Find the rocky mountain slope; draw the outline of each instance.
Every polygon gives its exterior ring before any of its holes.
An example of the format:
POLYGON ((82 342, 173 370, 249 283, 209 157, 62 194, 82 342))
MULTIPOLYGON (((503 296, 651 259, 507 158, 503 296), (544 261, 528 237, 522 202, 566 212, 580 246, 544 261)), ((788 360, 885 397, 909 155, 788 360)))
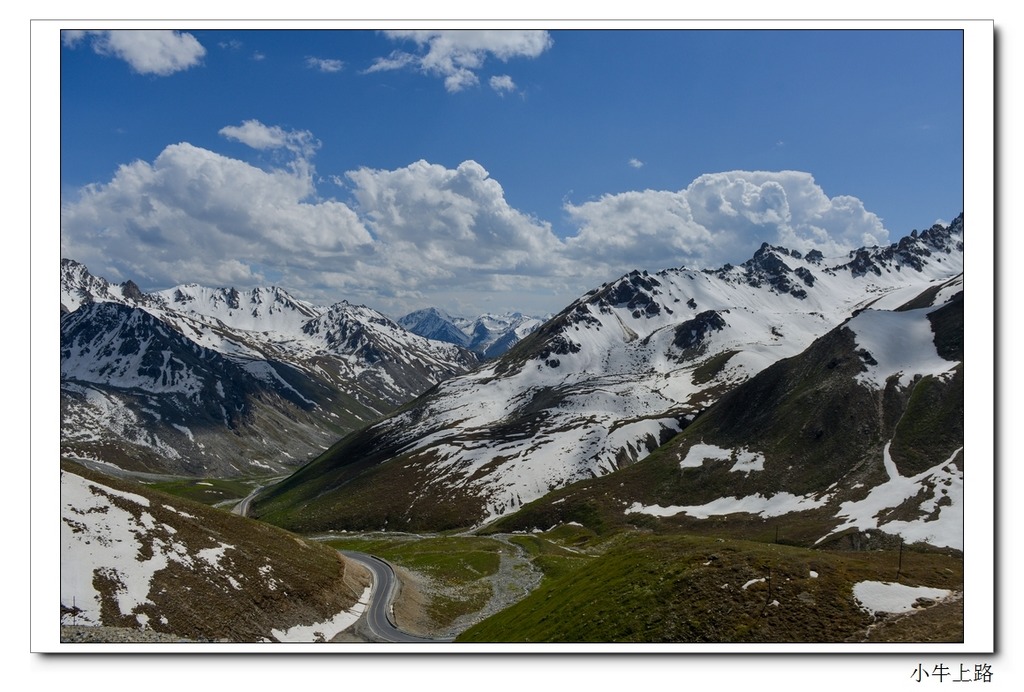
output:
POLYGON ((342 302, 325 309, 293 298, 280 288, 210 289, 192 284, 145 295, 132 283, 112 285, 71 260, 62 261, 61 375, 62 455, 128 470, 216 476, 279 472, 297 466, 341 436, 390 411, 443 380, 476 366, 476 357, 464 349, 411 334, 376 311, 342 302))
POLYGON ((788 543, 845 547, 892 546, 897 537, 909 542, 963 551, 964 408, 963 393, 963 283, 957 277, 894 310, 866 309, 819 338, 797 356, 781 360, 722 396, 679 435, 638 464, 606 477, 581 482, 554 493, 496 523, 493 529, 522 530, 578 520, 603 529, 623 525, 694 527, 712 517, 719 529, 730 523, 742 537, 763 533, 773 526, 788 543))
POLYGON ((323 545, 305 541, 273 527, 189 501, 155 492, 141 485, 114 479, 65 461, 61 468, 61 625, 115 627, 170 635, 194 641, 272 642, 329 640, 355 623, 368 600, 369 579, 363 568, 323 545))
MULTIPOLYGON (((946 226, 937 225, 884 248, 863 248, 836 259, 764 245, 748 262, 711 271, 668 270, 654 274, 635 271, 580 298, 494 363, 444 383, 397 414, 353 434, 257 500, 255 512, 270 521, 301 530, 325 528, 446 528, 486 524, 573 482, 604 476, 633 465, 713 410, 713 405, 740 385, 802 353, 853 316, 872 337, 871 360, 848 361, 846 372, 886 373, 898 363, 906 344, 883 337, 907 326, 903 321, 881 327, 871 321, 905 306, 935 306, 954 292, 963 272, 963 216, 946 226)), ((749 446, 741 428, 733 438, 708 436, 708 459, 728 458, 737 471, 720 474, 718 490, 743 492, 733 481, 758 475, 764 450, 749 446)), ((800 496, 822 491, 821 482, 833 476, 809 465, 798 474, 784 474, 769 492, 800 496)), ((841 415, 849 402, 822 392, 812 406, 841 415)), ((943 458, 914 462, 915 473, 954 461, 952 448, 943 458)), ((831 441, 832 419, 817 420, 812 433, 831 441)), ((883 469, 856 479, 844 475, 845 482, 887 482, 883 469)), ((915 348, 921 346, 926 318, 914 312, 915 348)), ((947 354, 926 357, 934 366, 956 371, 947 354)), ((849 329, 832 338, 850 346, 849 329)), ((844 450, 847 462, 868 449, 844 450)), ((872 374, 855 385, 870 391, 872 374)), ((747 416, 761 407, 748 403, 747 416)))

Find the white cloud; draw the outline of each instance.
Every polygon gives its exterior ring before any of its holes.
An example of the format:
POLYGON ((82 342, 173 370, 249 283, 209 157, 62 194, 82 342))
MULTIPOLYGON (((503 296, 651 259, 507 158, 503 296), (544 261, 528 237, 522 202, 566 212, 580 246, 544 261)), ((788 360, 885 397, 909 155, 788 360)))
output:
POLYGON ((101 55, 112 55, 125 61, 136 73, 166 76, 199 64, 206 53, 205 49, 193 35, 169 30, 106 30, 102 31, 62 31, 62 43, 71 48, 83 41, 89 41, 94 51, 101 55))
POLYGON ((567 239, 558 238, 550 224, 510 206, 500 183, 479 163, 469 160, 452 169, 422 160, 394 170, 362 168, 333 177, 352 201, 321 200, 315 188, 313 166, 306 157, 313 135, 247 121, 220 133, 256 148, 294 152, 293 159, 266 170, 186 143, 169 146, 151 163, 137 161, 120 167, 109 183, 86 186, 74 200, 63 200, 61 222, 62 253, 110 280, 132 279, 148 288, 164 288, 187 281, 240 288, 273 282, 287 287, 301 297, 327 304, 345 298, 399 314, 431 303, 471 311, 514 308, 539 313, 558 310, 584 292, 633 269, 656 270, 669 267, 715 267, 747 260, 763 240, 803 251, 815 247, 834 255, 869 242, 885 243, 888 235, 880 221, 854 197, 828 197, 807 172, 732 172, 703 175, 681 191, 647 190, 611 194, 579 204, 564 203, 572 228, 567 239))
POLYGON ((336 59, 319 58, 310 56, 306 60, 307 67, 327 73, 333 73, 341 71, 344 66, 343 61, 336 59))
POLYGON ((75 201, 63 201, 61 219, 62 256, 78 259, 108 278, 128 278, 164 287, 191 280, 214 285, 250 285, 264 282, 260 267, 282 267, 299 291, 309 282, 301 277, 304 269, 321 268, 337 258, 349 257, 373 240, 349 206, 334 201, 312 202, 314 188, 309 174, 280 169, 269 172, 185 143, 167 146, 152 164, 140 161, 121 166, 109 183, 86 186, 75 201))
POLYGON ((347 174, 358 204, 357 209, 374 233, 380 245, 405 281, 435 280, 447 277, 458 282, 469 280, 470 275, 496 274, 535 276, 557 273, 555 262, 562 245, 548 225, 510 207, 505 199, 502 187, 475 161, 466 161, 453 170, 421 160, 406 167, 391 171, 362 168, 347 174))
POLYGON ((478 73, 489 56, 505 61, 515 58, 536 58, 554 43, 546 30, 397 30, 383 32, 388 38, 414 42, 419 50, 418 54, 395 50, 387 58, 378 58, 365 72, 369 73, 382 71, 411 68, 426 74, 444 78, 446 90, 453 93, 479 84, 478 73))
POLYGON ((492 89, 502 95, 508 92, 514 92, 517 88, 511 77, 507 75, 501 75, 499 76, 492 76, 489 81, 489 83, 492 89))
POLYGON ((696 221, 709 228, 715 228, 722 238, 728 237, 732 241, 723 243, 723 250, 733 254, 750 254, 759 244, 758 238, 804 252, 816 248, 827 254, 838 254, 855 247, 888 243, 888 233, 879 218, 866 210, 858 199, 846 196, 828 197, 809 173, 796 171, 763 172, 734 171, 700 176, 685 191, 696 221))
POLYGON ((628 160, 628 165, 633 168, 638 169, 644 166, 644 162, 636 158, 632 158, 628 160))
POLYGON ((684 192, 644 190, 609 195, 578 205, 566 204, 565 209, 579 229, 577 234, 568 240, 568 251, 574 260, 590 266, 602 265, 611 270, 616 266, 655 269, 692 264, 702 259, 714 242, 714 233, 694 220, 684 192))
POLYGON ((736 171, 702 175, 680 192, 646 190, 609 195, 578 205, 566 202, 565 209, 579 228, 578 234, 566 241, 572 258, 595 265, 613 266, 616 256, 638 267, 653 270, 674 266, 713 267, 744 261, 765 241, 804 252, 815 248, 827 255, 837 255, 855 247, 886 244, 889 235, 878 217, 865 210, 859 199, 846 196, 828 197, 808 173, 793 171, 769 172, 736 171))
POLYGON ((219 132, 222 136, 242 143, 259 150, 286 149, 304 158, 310 157, 321 144, 309 131, 284 130, 278 126, 267 126, 256 120, 246 120, 239 126, 225 126, 219 132))

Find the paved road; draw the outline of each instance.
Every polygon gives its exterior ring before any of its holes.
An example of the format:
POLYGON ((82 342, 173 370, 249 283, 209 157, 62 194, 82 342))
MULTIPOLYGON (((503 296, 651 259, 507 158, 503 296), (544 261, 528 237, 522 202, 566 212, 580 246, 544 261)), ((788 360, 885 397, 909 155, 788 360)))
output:
POLYGON ((257 494, 261 490, 263 486, 257 486, 250 494, 244 498, 232 509, 232 513, 244 516, 248 516, 249 507, 252 501, 257 494))
POLYGON ((352 551, 339 551, 346 557, 360 563, 369 569, 373 578, 370 600, 363 617, 370 633, 381 642, 416 643, 430 643, 449 642, 453 639, 426 638, 409 634, 397 628, 394 623, 392 603, 398 587, 397 579, 390 565, 379 558, 364 553, 352 551))

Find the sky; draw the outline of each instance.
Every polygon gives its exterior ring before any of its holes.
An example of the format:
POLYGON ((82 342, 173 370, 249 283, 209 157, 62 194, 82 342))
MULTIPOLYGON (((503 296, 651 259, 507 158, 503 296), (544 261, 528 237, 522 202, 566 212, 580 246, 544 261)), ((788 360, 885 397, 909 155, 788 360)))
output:
POLYGON ((181 30, 67 30, 60 37, 60 252, 110 281, 133 280, 147 291, 193 282, 211 286, 280 285, 299 298, 326 305, 342 300, 367 305, 396 317, 430 305, 464 316, 515 310, 540 316, 558 311, 580 295, 635 269, 704 268, 744 262, 763 242, 836 255, 860 246, 888 244, 915 230, 950 221, 964 206, 964 36, 958 29, 582 29, 418 30, 206 29, 194 22, 181 30))

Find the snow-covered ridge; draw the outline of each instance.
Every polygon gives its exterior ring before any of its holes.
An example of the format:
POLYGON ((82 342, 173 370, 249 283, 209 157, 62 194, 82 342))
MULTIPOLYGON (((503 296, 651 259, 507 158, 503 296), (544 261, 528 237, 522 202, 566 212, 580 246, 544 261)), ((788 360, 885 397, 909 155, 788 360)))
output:
POLYGON ((244 292, 233 288, 209 288, 193 284, 186 284, 152 294, 167 309, 186 314, 197 314, 213 318, 230 327, 238 329, 286 334, 293 334, 300 330, 305 323, 324 313, 324 308, 296 299, 279 287, 258 287, 244 292))
MULTIPOLYGON (((146 295, 129 282, 118 287, 90 274, 84 266, 66 259, 62 263, 61 362, 64 442, 91 440, 92 448, 64 449, 70 455, 100 458, 106 453, 95 446, 127 447, 161 465, 165 460, 192 460, 188 473, 213 462, 209 438, 204 446, 194 433, 220 429, 225 435, 268 414, 287 427, 274 433, 280 440, 249 452, 235 445, 221 445, 237 458, 232 464, 266 465, 256 457, 277 456, 286 467, 331 442, 322 436, 358 426, 417 396, 440 381, 476 366, 477 359, 461 347, 412 334, 375 310, 342 302, 326 308, 296 299, 278 286, 245 291, 188 284, 146 295), (121 425, 95 427, 104 415, 91 409, 101 403, 103 411, 118 410, 121 425), (302 434, 286 434, 293 424, 303 428, 302 434), (295 440, 300 447, 276 449, 295 440)), ((249 441, 269 438, 265 431, 255 431, 249 441)))
MULTIPOLYGON (((421 489, 425 498, 449 485, 475 493, 485 500, 488 520, 508 513, 564 484, 605 473, 642 458, 725 391, 779 361, 802 353, 815 339, 860 313, 851 328, 867 335, 868 310, 894 310, 928 290, 947 293, 963 272, 963 216, 947 227, 937 226, 885 248, 868 248, 831 258, 764 245, 749 262, 716 270, 671 269, 652 274, 638 270, 586 294, 539 328, 503 357, 471 373, 444 382, 416 409, 378 424, 374 432, 403 454, 432 459, 433 486, 421 489)), ((755 457, 736 471, 756 469, 755 457)), ((935 367, 942 371, 956 365, 944 360, 935 367)), ((913 312, 896 319, 916 320, 913 312)), ((887 373, 900 364, 884 363, 887 373)))
POLYGON ((112 284, 104 279, 92 276, 84 265, 69 259, 61 259, 61 314, 72 312, 87 303, 108 301, 134 305, 144 304, 149 302, 137 285, 130 281, 119 284, 112 284))

